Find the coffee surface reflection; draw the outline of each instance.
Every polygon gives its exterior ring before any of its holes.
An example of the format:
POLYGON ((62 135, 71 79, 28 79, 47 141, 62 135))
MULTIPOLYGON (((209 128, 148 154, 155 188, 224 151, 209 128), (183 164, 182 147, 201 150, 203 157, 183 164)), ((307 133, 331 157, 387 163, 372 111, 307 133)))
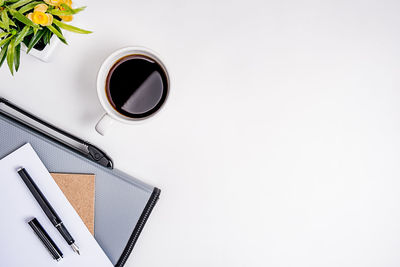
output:
POLYGON ((168 93, 168 78, 163 68, 156 62, 152 59, 143 55, 130 55, 122 58, 116 62, 110 70, 108 74, 105 88, 107 97, 113 108, 122 115, 132 118, 145 118, 156 112, 163 105, 168 93))

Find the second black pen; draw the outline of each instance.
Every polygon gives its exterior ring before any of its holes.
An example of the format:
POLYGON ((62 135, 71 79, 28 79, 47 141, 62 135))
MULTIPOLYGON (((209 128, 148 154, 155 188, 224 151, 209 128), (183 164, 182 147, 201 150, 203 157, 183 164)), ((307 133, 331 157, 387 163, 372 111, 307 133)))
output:
POLYGON ((68 231, 63 223, 55 211, 46 198, 37 186, 26 170, 23 168, 19 168, 17 171, 20 176, 30 191, 41 207, 44 212, 51 222, 56 228, 60 233, 66 241, 76 253, 80 254, 78 246, 75 243, 75 241, 68 231))

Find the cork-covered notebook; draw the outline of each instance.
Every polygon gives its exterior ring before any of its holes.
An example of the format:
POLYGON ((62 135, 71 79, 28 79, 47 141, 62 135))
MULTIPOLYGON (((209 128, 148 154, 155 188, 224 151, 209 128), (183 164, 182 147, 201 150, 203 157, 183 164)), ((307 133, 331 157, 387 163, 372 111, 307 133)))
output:
POLYGON ((83 221, 90 232, 94 235, 94 225, 95 191, 95 175, 91 174, 83 174, 55 173, 51 173, 52 176, 57 184, 63 192, 66 197, 83 221))

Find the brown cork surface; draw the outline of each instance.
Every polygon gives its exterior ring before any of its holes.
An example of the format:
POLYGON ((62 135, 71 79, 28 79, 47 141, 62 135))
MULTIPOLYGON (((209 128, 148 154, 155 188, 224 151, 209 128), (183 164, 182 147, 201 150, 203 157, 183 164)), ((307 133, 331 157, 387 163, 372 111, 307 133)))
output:
POLYGON ((77 212, 93 236, 94 234, 94 214, 95 192, 95 175, 91 174, 78 174, 56 173, 50 173, 68 200, 77 212))

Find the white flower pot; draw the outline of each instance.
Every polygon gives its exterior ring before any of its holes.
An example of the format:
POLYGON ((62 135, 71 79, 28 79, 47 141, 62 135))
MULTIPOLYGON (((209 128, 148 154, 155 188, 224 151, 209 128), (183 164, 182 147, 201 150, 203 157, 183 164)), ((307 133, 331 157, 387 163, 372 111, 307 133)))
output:
MULTIPOLYGON (((49 44, 42 50, 38 50, 34 48, 31 49, 29 53, 29 55, 33 56, 39 59, 44 62, 49 62, 51 59, 51 57, 56 49, 61 43, 57 36, 53 35, 50 40, 50 44, 49 44)), ((26 44, 22 43, 21 50, 25 51, 26 53, 27 49, 26 44)))

